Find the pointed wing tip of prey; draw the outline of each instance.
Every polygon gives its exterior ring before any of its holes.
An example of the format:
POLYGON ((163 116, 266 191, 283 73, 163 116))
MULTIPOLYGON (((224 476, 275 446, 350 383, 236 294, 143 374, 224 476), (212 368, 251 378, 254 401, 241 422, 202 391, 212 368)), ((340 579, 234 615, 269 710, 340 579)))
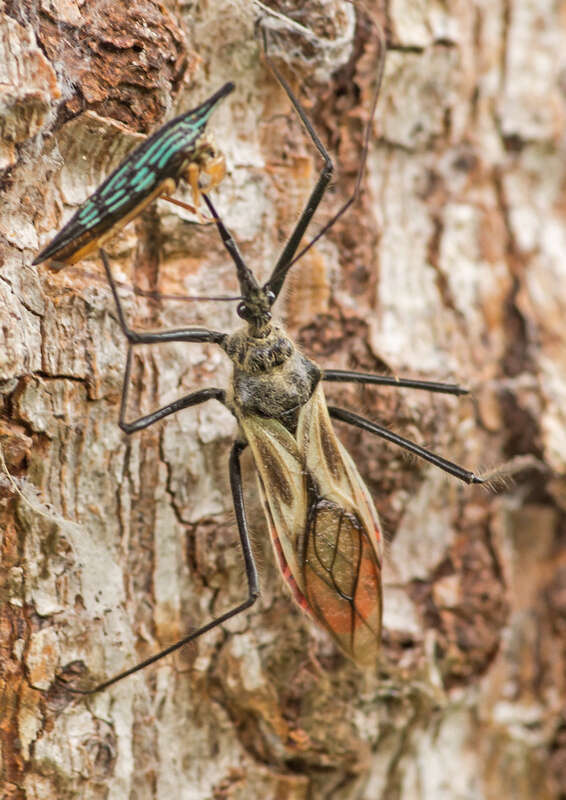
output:
POLYGON ((55 271, 61 270, 68 262, 64 259, 58 260, 57 255, 61 249, 60 245, 56 245, 57 238, 49 245, 40 252, 31 263, 34 267, 42 263, 51 260, 50 268, 55 271))
POLYGON ((53 249, 51 245, 42 250, 35 258, 32 262, 32 265, 35 266, 40 264, 46 261, 51 258, 53 253, 56 252, 57 248, 53 249))
POLYGON ((42 250, 35 258, 31 263, 35 266, 40 264, 51 259, 55 258, 55 261, 53 265, 54 269, 61 268, 62 264, 61 262, 57 262, 56 257, 57 252, 60 248, 57 246, 53 246, 55 243, 55 239, 50 245, 42 250))
POLYGON ((229 94, 236 88, 234 82, 228 81, 203 104, 204 105, 209 104, 213 106, 229 94))

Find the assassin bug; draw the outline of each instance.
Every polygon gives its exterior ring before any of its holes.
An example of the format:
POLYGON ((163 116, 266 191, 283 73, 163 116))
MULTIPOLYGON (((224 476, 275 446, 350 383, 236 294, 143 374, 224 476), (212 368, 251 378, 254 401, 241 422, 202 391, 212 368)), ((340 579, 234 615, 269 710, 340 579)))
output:
POLYGON ((134 149, 121 164, 81 206, 48 246, 41 251, 34 261, 34 265, 50 259, 66 264, 73 264, 100 246, 117 231, 138 215, 147 205, 160 196, 197 214, 200 195, 219 184, 225 175, 225 161, 211 137, 205 134, 206 125, 216 105, 234 89, 234 84, 229 82, 202 104, 168 122, 134 149), (171 198, 181 177, 187 181, 192 190, 194 207, 171 198), (201 179, 207 183, 201 187, 201 179))
POLYGON ((281 326, 272 321, 271 311, 290 269, 311 245, 335 223, 357 197, 367 153, 368 143, 384 67, 385 39, 379 34, 380 56, 377 84, 365 137, 363 156, 354 193, 308 245, 299 251, 300 242, 330 182, 334 165, 296 97, 267 54, 266 32, 262 27, 266 59, 294 107, 324 163, 311 196, 266 283, 261 285, 246 265, 235 242, 207 194, 202 195, 236 269, 242 295, 237 310, 245 325, 232 334, 196 327, 157 332, 139 332, 128 327, 106 252, 99 250, 115 302, 119 324, 128 341, 128 348, 119 419, 121 430, 131 434, 183 409, 214 399, 227 407, 239 422, 239 434, 229 457, 230 483, 249 594, 243 602, 153 656, 89 689, 72 689, 86 695, 105 688, 164 657, 250 607, 259 596, 259 581, 246 521, 240 463, 241 452, 249 445, 253 455, 271 538, 280 569, 296 602, 332 636, 343 652, 361 667, 375 664, 380 644, 382 608, 381 574, 382 538, 378 516, 372 499, 351 457, 337 438, 330 419, 342 421, 379 436, 419 456, 468 484, 485 482, 483 478, 354 413, 326 404, 321 382, 351 382, 461 395, 467 391, 455 385, 320 368, 296 348, 281 326), (201 388, 151 413, 130 421, 125 420, 134 345, 165 342, 206 342, 218 345, 233 361, 233 377, 230 389, 201 388))

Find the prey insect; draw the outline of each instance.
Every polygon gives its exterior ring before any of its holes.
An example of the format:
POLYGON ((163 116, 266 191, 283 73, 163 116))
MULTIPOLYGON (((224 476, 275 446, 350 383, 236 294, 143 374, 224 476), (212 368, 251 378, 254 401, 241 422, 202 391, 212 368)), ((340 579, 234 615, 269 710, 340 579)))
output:
POLYGON ((206 125, 217 104, 234 89, 234 83, 226 83, 221 89, 196 108, 182 114, 164 125, 132 151, 122 163, 81 206, 58 234, 32 263, 37 264, 51 258, 62 265, 74 263, 101 246, 108 238, 134 218, 155 199, 162 196, 174 203, 197 213, 200 195, 218 185, 225 175, 225 161, 211 137, 205 134, 206 125), (186 180, 192 191, 194 207, 170 197, 177 187, 180 178, 186 180))
POLYGON ((229 408, 240 426, 229 460, 230 485, 247 581, 247 596, 241 603, 146 660, 90 688, 72 690, 84 694, 99 691, 158 660, 251 607, 261 593, 246 517, 240 462, 242 452, 249 447, 253 455, 271 539, 282 576, 298 605, 329 633, 341 650, 360 667, 375 665, 380 646, 382 611, 382 537, 379 520, 372 498, 353 461, 337 437, 331 419, 358 427, 408 450, 468 484, 484 482, 481 477, 355 413, 326 404, 322 382, 345 382, 461 395, 467 392, 456 385, 321 368, 298 350, 283 328, 272 320, 272 311, 289 271, 305 251, 343 215, 358 195, 384 66, 385 40, 379 35, 380 55, 376 89, 365 135, 364 149, 354 193, 307 246, 300 249, 301 240, 325 193, 333 171, 333 163, 294 94, 267 54, 266 35, 262 28, 266 60, 282 86, 324 163, 309 199, 266 283, 260 284, 246 264, 234 240, 206 193, 203 197, 236 270, 241 296, 237 311, 244 325, 232 334, 196 327, 156 332, 136 331, 128 325, 106 253, 99 250, 117 309, 118 322, 128 342, 119 424, 130 435, 186 408, 214 400, 229 408), (200 388, 153 412, 128 422, 126 415, 134 346, 141 344, 172 342, 212 343, 220 347, 233 363, 233 376, 230 388, 200 388))

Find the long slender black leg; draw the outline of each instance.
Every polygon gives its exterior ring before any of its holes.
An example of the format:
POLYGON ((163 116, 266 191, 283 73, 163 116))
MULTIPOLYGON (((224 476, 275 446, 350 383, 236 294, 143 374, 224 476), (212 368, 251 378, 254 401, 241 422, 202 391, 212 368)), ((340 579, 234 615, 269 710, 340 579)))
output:
MULTIPOLYGON (((324 161, 324 165, 306 206, 299 219, 274 268, 271 276, 264 289, 272 292, 275 299, 278 295, 286 276, 290 262, 298 247, 307 227, 323 197, 332 175, 334 167, 329 155, 313 128, 302 107, 286 81, 274 65, 267 52, 267 40, 265 30, 261 28, 264 50, 267 62, 292 103, 324 161)), ((251 290, 257 288, 255 280, 246 266, 234 240, 217 213, 206 193, 202 195, 215 221, 225 247, 236 265, 243 294, 248 297, 251 290)))
MULTIPOLYGON (((249 537, 243 494, 240 461, 240 455, 247 446, 247 443, 235 442, 232 448, 229 463, 230 482, 234 507, 242 551, 244 558, 245 567, 248 584, 248 599, 234 611, 228 615, 233 616, 252 605, 260 595, 258 574, 249 537)), ((225 616, 221 619, 229 618, 225 616)))
POLYGON ((364 137, 364 148, 354 190, 350 197, 312 239, 297 255, 296 252, 303 236, 324 195, 330 181, 334 167, 329 155, 315 132, 302 107, 283 77, 278 71, 267 53, 267 40, 265 31, 262 27, 265 56, 271 69, 284 89, 306 128, 312 140, 325 162, 316 184, 306 206, 299 219, 273 270, 272 274, 265 287, 277 297, 282 287, 288 272, 292 265, 325 234, 356 200, 359 193, 369 146, 372 125, 383 76, 386 46, 383 32, 376 27, 376 36, 379 42, 379 61, 377 73, 377 85, 370 110, 369 118, 364 137))
POLYGON ((302 213, 275 266, 267 286, 277 297, 282 287, 291 261, 309 224, 317 209, 323 197, 330 182, 334 169, 333 163, 327 151, 315 131, 302 106, 292 91, 288 83, 275 66, 268 53, 266 30, 261 28, 265 58, 270 68, 278 81, 283 88, 295 109, 315 146, 324 160, 324 164, 305 208, 302 213))
POLYGON ((283 88, 295 109, 315 146, 324 160, 324 164, 308 201, 273 270, 270 278, 266 286, 277 297, 282 287, 291 261, 309 224, 317 209, 324 195, 332 177, 334 166, 329 154, 316 133, 304 110, 285 79, 277 69, 268 53, 266 30, 262 26, 261 31, 263 42, 263 47, 266 60, 275 77, 283 88))
POLYGON ((119 423, 120 429, 129 434, 147 428, 163 418, 186 408, 214 399, 225 405, 225 391, 217 388, 207 388, 195 391, 173 402, 135 420, 127 422, 125 418, 127 409, 128 391, 131 369, 131 361, 132 345, 129 346, 122 390, 119 423))
POLYGON ((131 344, 148 344, 172 342, 210 342, 221 345, 227 336, 223 333, 202 328, 175 329, 155 332, 139 332, 132 329, 128 325, 111 271, 107 255, 101 247, 99 251, 116 305, 120 325, 124 334, 131 344))
POLYGON ((224 404, 225 398, 224 390, 213 388, 202 389, 185 396, 149 414, 127 423, 125 418, 127 406, 129 381, 131 373, 132 349, 134 344, 151 344, 175 341, 194 342, 211 342, 220 343, 226 335, 204 329, 188 329, 157 332, 152 333, 136 332, 130 329, 127 323, 111 271, 107 255, 104 250, 100 248, 100 254, 113 295, 116 305, 120 325, 129 342, 126 365, 123 382, 119 422, 120 428, 128 434, 146 428, 167 416, 188 407, 199 404, 211 399, 215 399, 224 404))
POLYGON ((372 433, 405 449, 430 462, 444 471, 469 484, 484 484, 484 479, 452 462, 398 435, 379 425, 349 411, 335 407, 329 405, 328 410, 331 417, 372 433))
POLYGON ((392 376, 377 375, 370 373, 362 373, 354 371, 329 369, 323 371, 322 380, 333 382, 350 382, 364 384, 371 384, 399 388, 405 388, 429 391, 429 392, 450 394, 459 396, 469 394, 468 390, 456 384, 443 383, 409 379, 403 379, 392 376))
POLYGON ((248 597, 244 602, 152 656, 90 689, 68 689, 72 692, 83 695, 89 695, 100 691, 135 673, 156 662, 247 609, 256 601, 259 595, 259 583, 257 570, 251 546, 243 498, 240 462, 240 454, 247 445, 243 443, 237 442, 233 445, 229 461, 230 482, 239 536, 243 554, 248 586, 248 597))

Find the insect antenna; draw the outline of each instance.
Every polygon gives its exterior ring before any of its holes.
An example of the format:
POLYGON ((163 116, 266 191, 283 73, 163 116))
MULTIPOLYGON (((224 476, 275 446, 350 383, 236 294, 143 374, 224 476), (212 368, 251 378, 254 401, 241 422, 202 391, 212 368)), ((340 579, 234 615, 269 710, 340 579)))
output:
MULTIPOLYGON (((157 302, 164 300, 168 301, 183 302, 191 302, 195 301, 202 302, 210 301, 217 302, 237 302, 243 299, 242 295, 191 295, 164 293, 157 290, 146 289, 120 281, 113 279, 116 287, 126 290, 135 295, 157 302)), ((106 283, 100 274, 86 269, 69 267, 66 271, 66 275, 76 275, 80 277, 85 277, 95 282, 106 283)))
POLYGON ((180 295, 176 294, 162 293, 157 290, 146 290, 136 286, 131 286, 122 282, 116 281, 116 285, 120 288, 130 289, 134 295, 143 297, 158 302, 162 300, 181 302, 190 302, 194 301, 203 302, 209 301, 216 302, 235 302, 244 299, 241 295, 232 296, 226 295, 214 295, 210 296, 198 295, 180 295))

